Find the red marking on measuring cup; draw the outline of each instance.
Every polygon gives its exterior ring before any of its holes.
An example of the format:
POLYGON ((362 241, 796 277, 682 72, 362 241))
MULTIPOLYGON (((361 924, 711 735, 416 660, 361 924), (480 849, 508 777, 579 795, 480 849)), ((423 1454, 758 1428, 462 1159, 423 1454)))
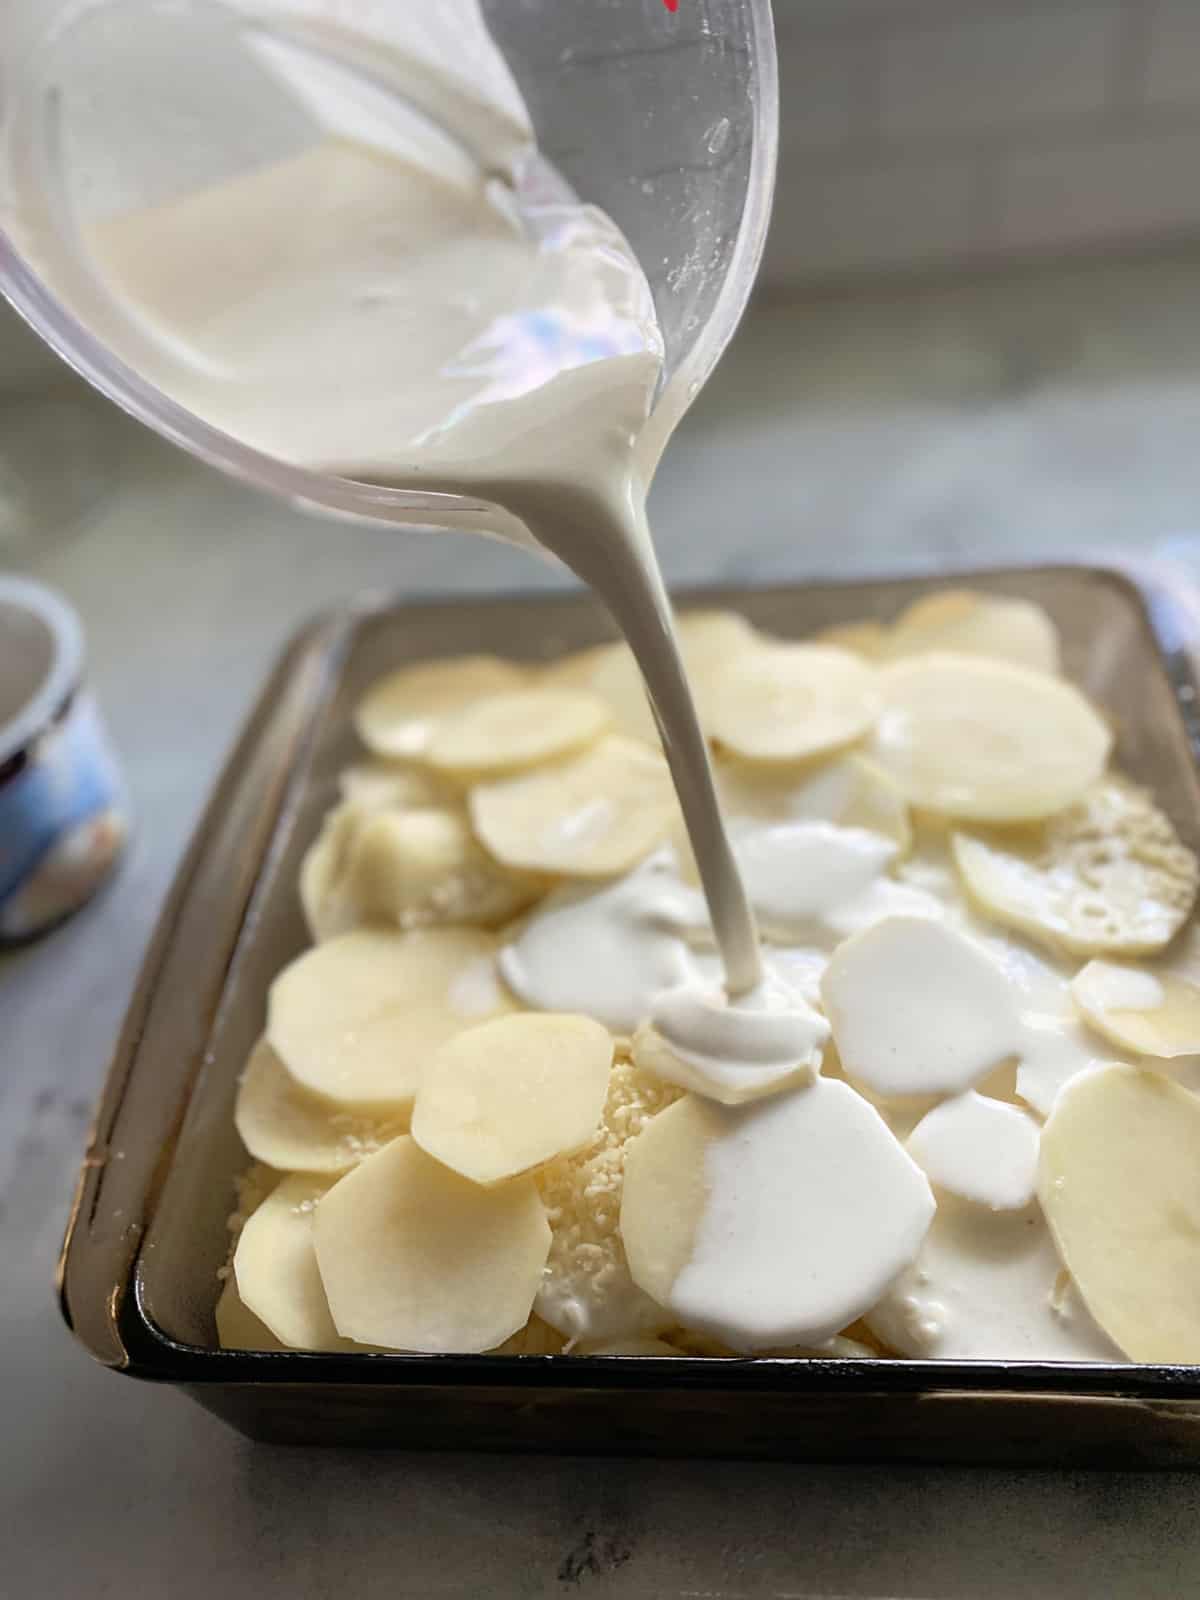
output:
POLYGON ((664 4, 669 11, 673 13, 677 12, 678 6, 678 0, 664 0, 664 4))

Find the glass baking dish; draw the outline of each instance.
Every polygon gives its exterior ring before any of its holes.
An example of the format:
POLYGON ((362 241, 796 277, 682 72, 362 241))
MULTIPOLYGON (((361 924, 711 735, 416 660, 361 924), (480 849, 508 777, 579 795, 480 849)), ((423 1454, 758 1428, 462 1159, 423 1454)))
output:
MULTIPOLYGON (((348 713, 372 678, 405 660, 483 650, 538 660, 609 637, 611 628, 585 595, 419 604, 364 602, 316 620, 293 641, 270 680, 217 788, 178 877, 145 962, 92 1131, 58 1269, 66 1321, 97 1360, 135 1376, 171 1382, 250 1436, 280 1442, 515 1450, 1174 1466, 1200 1462, 1200 1368, 1093 1364, 545 1356, 487 1357, 225 1352, 217 1347, 213 1315, 235 1177, 247 1163, 231 1120, 236 1078, 263 1024, 266 989, 278 969, 307 943, 295 887, 300 859, 336 793, 336 774, 356 749, 348 713)), ((1170 572, 1063 565, 954 575, 954 581, 1037 600, 1059 623, 1068 673, 1115 717, 1120 765, 1153 788, 1188 844, 1200 849, 1198 660, 1200 605, 1184 582, 1170 572)), ((779 635, 802 636, 834 622, 891 614, 945 577, 694 592, 681 599, 735 607, 779 635)))

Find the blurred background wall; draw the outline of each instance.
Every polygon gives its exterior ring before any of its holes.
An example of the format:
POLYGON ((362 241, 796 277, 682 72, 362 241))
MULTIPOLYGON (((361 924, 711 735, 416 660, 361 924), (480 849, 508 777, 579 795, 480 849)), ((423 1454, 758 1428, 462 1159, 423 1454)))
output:
MULTIPOLYGON (((781 158, 774 224, 763 279, 767 292, 810 289, 889 272, 981 267, 1200 237, 1200 0, 775 0, 782 83, 781 158)), ((6 310, 0 308, 0 392, 56 369, 6 310)))
POLYGON ((783 101, 780 179, 765 281, 773 290, 884 270, 986 265, 1020 258, 1163 241, 1200 233, 1200 0, 775 0, 783 101))

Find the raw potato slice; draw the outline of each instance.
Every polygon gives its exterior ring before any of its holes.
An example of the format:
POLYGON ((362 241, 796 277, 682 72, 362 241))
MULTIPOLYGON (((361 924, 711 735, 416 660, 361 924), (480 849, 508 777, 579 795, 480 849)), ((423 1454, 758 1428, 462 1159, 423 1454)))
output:
POLYGON ((439 1046, 468 1025, 517 1008, 492 975, 496 941, 482 930, 444 928, 398 933, 361 929, 328 942, 294 960, 276 979, 269 993, 267 1038, 298 1085, 341 1106, 393 1116, 410 1107, 430 1058, 439 1046))
POLYGON ((610 877, 630 870, 664 840, 677 814, 677 801, 664 758, 641 743, 612 734, 582 754, 546 770, 474 787, 468 803, 477 837, 495 858, 511 868, 584 877, 610 877))
POLYGON ((676 627, 690 675, 694 670, 701 678, 724 670, 735 655, 757 647, 763 638, 741 613, 719 609, 697 609, 677 613, 676 627))
POLYGON ((611 1036, 602 1025, 584 1016, 541 1013, 503 1017, 462 1032, 442 1047, 430 1063, 413 1108, 412 1136, 426 1153, 473 1182, 488 1185, 524 1173, 561 1154, 580 1148, 594 1136, 605 1100, 613 1052, 611 1036))
POLYGON ((388 921, 404 929, 450 923, 492 925, 509 920, 543 892, 543 883, 502 869, 477 843, 464 812, 443 808, 420 808, 401 811, 385 810, 363 819, 348 847, 343 895, 360 910, 360 921, 388 921))
POLYGON ((215 1318, 220 1346, 226 1350, 280 1351, 286 1349, 265 1324, 246 1307, 239 1296, 234 1275, 230 1271, 215 1309, 215 1318))
POLYGON ((1195 902, 1200 872, 1195 856, 1181 843, 1172 825, 1145 792, 1115 777, 1095 785, 1077 804, 1039 826, 954 834, 954 859, 971 898, 988 917, 1053 947, 1077 955, 1143 955, 1163 948, 1183 926, 1195 902))
POLYGON ((810 1087, 731 1111, 688 1095, 653 1119, 629 1147, 620 1224, 633 1280, 688 1328, 708 1333, 741 1352, 821 1343, 876 1303, 888 1285, 915 1257, 936 1207, 926 1181, 873 1107, 844 1083, 818 1078, 810 1087))
POLYGON ((734 662, 755 652, 763 645, 764 639, 745 618, 736 613, 718 610, 685 612, 677 618, 677 629, 683 660, 702 725, 707 730, 710 725, 714 691, 734 662))
POLYGON ((523 1177, 488 1189, 472 1183, 427 1156, 407 1135, 372 1156, 329 1191, 318 1209, 315 1231, 316 1254, 337 1331, 357 1341, 418 1352, 482 1353, 497 1348, 524 1327, 528 1320, 550 1246, 550 1230, 533 1180, 523 1177))
POLYGON ((886 641, 885 654, 892 659, 934 651, 949 651, 1005 661, 1053 675, 1059 671, 1059 644, 1056 626, 1041 608, 1026 601, 957 590, 943 590, 915 602, 898 616, 886 641))
POLYGON ((357 1162, 406 1130, 404 1117, 388 1121, 341 1110, 300 1088, 264 1038, 254 1047, 240 1082, 234 1116, 236 1129, 250 1156, 280 1171, 336 1175, 351 1169, 357 1162))
POLYGON ((1173 972, 1152 972, 1093 960, 1072 982, 1072 994, 1088 1023, 1117 1046, 1132 1053, 1168 1060, 1200 1053, 1200 987, 1173 972))
POLYGON ((1076 801, 1102 774, 1112 742, 1108 726, 1077 689, 1043 673, 977 656, 934 653, 895 663, 878 672, 885 709, 876 733, 873 754, 892 774, 912 805, 960 818, 998 823, 1042 819, 1076 801))
POLYGON ((237 1290, 245 1307, 262 1321, 285 1347, 303 1350, 332 1350, 343 1346, 330 1315, 313 1248, 313 1217, 328 1184, 304 1174, 286 1177, 246 1221, 233 1256, 237 1290))
POLYGON ((814 767, 808 762, 795 768, 753 766, 745 762, 725 761, 717 765, 718 785, 727 816, 762 821, 825 821, 842 827, 869 830, 893 841, 902 853, 909 851, 912 839, 907 803, 896 781, 881 766, 854 752, 814 767))
POLYGON ((345 886, 345 871, 351 845, 361 825, 364 813, 356 804, 344 803, 327 813, 318 837, 304 855, 299 872, 299 892, 307 926, 314 940, 320 942, 351 930, 360 920, 358 908, 345 886))
POLYGON ((526 674, 514 664, 492 656, 478 655, 423 662, 400 669, 375 683, 357 707, 354 723, 361 738, 375 754, 392 759, 423 759, 442 720, 463 710, 473 701, 521 687, 526 674))
POLYGON ((617 730, 625 736, 659 748, 660 741, 640 670, 628 646, 620 642, 599 646, 567 656, 547 669, 543 681, 554 687, 571 687, 583 690, 602 699, 609 706, 617 730))
POLYGON ((478 700, 455 715, 443 717, 430 739, 425 757, 434 769, 454 778, 472 780, 510 774, 572 754, 593 743, 612 723, 612 714, 603 700, 593 694, 567 688, 531 687, 478 700))
POLYGON ((680 1086, 723 1105, 739 1105, 771 1095, 810 1080, 814 1070, 811 1060, 807 1059, 753 1066, 685 1056, 676 1049, 654 1028, 642 1024, 633 1037, 633 1059, 638 1068, 666 1082, 680 1086))
POLYGON ((1038 1193, 1058 1249, 1093 1317, 1132 1361, 1152 1363, 1194 1363, 1200 1361, 1200 1099, 1167 1079, 1133 1066, 1099 1068, 1076 1079, 1063 1090, 1043 1131, 1038 1193))
POLYGON ((554 689, 563 688, 577 689, 598 696, 608 704, 618 729, 629 736, 657 742, 657 734, 647 700, 644 683, 631 651, 625 643, 619 641, 596 646, 569 654, 550 664, 543 672, 542 682, 554 689))
POLYGON ((766 763, 793 762, 849 745, 864 737, 876 722, 881 706, 874 670, 848 651, 814 644, 765 644, 739 657, 713 686, 709 724, 714 740, 741 759, 766 763))
POLYGON ((867 660, 876 661, 884 655, 888 631, 882 623, 872 620, 863 621, 838 624, 824 628, 812 636, 812 642, 847 650, 867 660))
POLYGON ((446 788, 425 769, 408 764, 379 759, 362 762, 345 769, 339 776, 339 786, 344 800, 364 811, 386 808, 400 808, 434 806, 446 803, 446 788))
POLYGON ((1039 1127, 1025 1111, 970 1091, 936 1106, 917 1125, 905 1146, 936 1188, 994 1211, 1022 1211, 1035 1201, 1039 1127))
MULTIPOLYGON (((546 682, 588 689, 609 703, 620 732, 659 748, 660 741, 640 670, 629 648, 623 642, 599 647, 569 656, 549 669, 546 682)), ((707 726, 712 686, 734 658, 755 648, 760 637, 746 619, 732 611, 708 610, 685 613, 675 619, 681 652, 702 723, 707 726)))
POLYGON ((964 1092, 1021 1049, 1023 1029, 1014 986, 999 965, 969 937, 929 917, 895 916, 883 919, 847 940, 837 948, 821 980, 821 991, 842 1066, 848 1077, 883 1099, 964 1092))

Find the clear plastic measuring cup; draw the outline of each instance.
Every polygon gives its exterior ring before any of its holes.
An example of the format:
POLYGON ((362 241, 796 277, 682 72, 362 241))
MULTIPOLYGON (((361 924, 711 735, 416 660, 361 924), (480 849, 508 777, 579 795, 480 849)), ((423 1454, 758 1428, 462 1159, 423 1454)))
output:
POLYGON ((86 229, 105 216, 157 204, 288 155, 314 136, 311 112, 270 70, 272 49, 300 50, 314 70, 344 78, 347 104, 360 109, 380 95, 407 100, 421 112, 429 73, 450 71, 474 108, 467 120, 478 149, 494 149, 527 135, 526 109, 541 153, 581 198, 607 211, 632 244, 650 285, 665 342, 666 362, 642 463, 650 468, 738 323, 754 278, 767 226, 776 147, 777 81, 769 0, 611 0, 7 0, 0 24, 0 292, 71 366, 131 414, 212 465, 293 501, 346 516, 473 529, 525 542, 521 524, 500 508, 458 496, 375 486, 294 465, 252 449, 174 402, 103 338, 106 289, 88 256, 86 229))

